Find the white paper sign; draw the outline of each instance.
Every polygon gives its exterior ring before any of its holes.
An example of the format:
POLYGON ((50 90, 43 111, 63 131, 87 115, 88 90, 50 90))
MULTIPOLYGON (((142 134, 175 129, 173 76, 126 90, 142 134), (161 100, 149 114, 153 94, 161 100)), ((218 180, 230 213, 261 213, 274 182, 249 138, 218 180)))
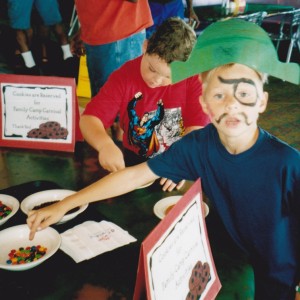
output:
POLYGON ((6 74, 0 75, 0 113, 1 117, 0 130, 0 146, 53 150, 66 151, 74 151, 75 140, 81 140, 79 128, 79 113, 77 100, 75 92, 75 82, 74 78, 53 77, 41 76, 26 76, 6 74))
POLYGON ((72 120, 71 116, 72 112, 68 109, 71 105, 71 87, 52 87, 32 86, 16 84, 7 84, 3 90, 2 103, 4 117, 2 118, 3 134, 2 138, 27 140, 29 138, 43 139, 44 142, 50 142, 54 139, 60 139, 62 143, 69 143, 71 139, 71 134, 67 134, 72 131, 72 120), (61 130, 59 136, 51 135, 51 124, 55 125, 59 124, 61 130), (43 124, 45 129, 45 136, 38 136, 38 130, 43 129, 43 124), (45 124, 49 124, 48 128, 45 124))
MULTIPOLYGON (((149 275, 149 279, 151 290, 151 299, 186 299, 189 292, 189 280, 191 276, 191 271, 198 261, 209 263, 209 265, 212 265, 209 254, 209 250, 201 237, 206 235, 201 230, 200 224, 202 220, 199 214, 201 210, 199 199, 198 194, 194 199, 191 206, 187 210, 161 238, 157 246, 147 256, 150 271, 149 275)), ((213 282, 216 278, 212 278, 207 282, 209 288, 209 282, 213 282)), ((205 290, 202 296, 205 297, 205 290)), ((213 272, 210 276, 214 276, 213 272)))

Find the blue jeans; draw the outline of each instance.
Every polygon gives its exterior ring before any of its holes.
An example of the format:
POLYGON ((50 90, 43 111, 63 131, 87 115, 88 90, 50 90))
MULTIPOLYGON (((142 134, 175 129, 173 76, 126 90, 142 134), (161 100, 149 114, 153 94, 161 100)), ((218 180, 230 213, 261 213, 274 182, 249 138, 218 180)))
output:
POLYGON ((95 96, 107 80, 110 74, 121 66, 126 62, 141 55, 142 53, 142 46, 146 35, 144 30, 140 32, 130 36, 130 37, 107 44, 99 45, 91 45, 85 44, 87 59, 87 66, 89 75, 91 90, 92 97, 95 96))

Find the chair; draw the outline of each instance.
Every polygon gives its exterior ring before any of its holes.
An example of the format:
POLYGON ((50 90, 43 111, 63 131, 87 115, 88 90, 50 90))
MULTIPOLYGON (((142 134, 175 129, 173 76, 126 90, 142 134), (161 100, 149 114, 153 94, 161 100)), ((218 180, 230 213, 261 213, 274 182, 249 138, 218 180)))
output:
MULTIPOLYGON (((281 42, 290 40, 290 42, 287 53, 286 62, 290 61, 293 49, 297 47, 300 52, 300 8, 295 10, 289 11, 275 14, 270 16, 274 21, 273 23, 277 22, 277 32, 268 32, 270 37, 276 44, 277 53, 281 42)), ((266 16, 265 20, 270 19, 266 16)))
POLYGON ((255 23, 260 26, 262 23, 262 22, 266 15, 267 17, 267 12, 263 11, 259 11, 261 12, 257 12, 249 14, 236 16, 236 18, 243 19, 243 20, 255 23))

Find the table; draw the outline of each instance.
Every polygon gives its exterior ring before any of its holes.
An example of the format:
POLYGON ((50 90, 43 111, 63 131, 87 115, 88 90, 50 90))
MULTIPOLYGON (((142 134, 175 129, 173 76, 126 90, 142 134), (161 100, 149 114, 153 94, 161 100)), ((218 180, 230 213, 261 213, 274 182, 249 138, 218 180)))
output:
MULTIPOLYGON (((183 191, 163 192, 157 181, 147 188, 137 190, 115 198, 90 204, 87 210, 74 219, 64 224, 52 226, 60 233, 87 220, 99 221, 104 220, 111 221, 126 230, 138 240, 136 242, 103 254, 91 259, 77 264, 66 254, 60 250, 49 259, 33 269, 17 272, 0 270, 0 279, 1 299, 43 300, 94 299, 101 300, 108 299, 108 295, 113 299, 132 299, 137 269, 139 252, 141 243, 151 231, 160 221, 153 213, 153 207, 156 202, 163 197, 180 194, 187 190, 192 183, 187 183, 183 191)), ((97 160, 97 154, 86 143, 81 142, 76 145, 75 153, 63 153, 46 151, 4 148, 0 149, 0 193, 15 196, 20 202, 28 195, 42 190, 60 188, 77 190, 93 182, 106 174, 99 166, 97 160)), ((218 271, 223 287, 217 299, 234 299, 238 294, 241 299, 250 299, 253 293, 252 272, 244 257, 227 238, 226 234, 222 229, 214 230, 214 228, 222 228, 215 217, 212 209, 207 221, 213 251, 218 271)), ((20 209, 16 215, 1 226, 0 230, 16 225, 24 224, 27 218, 20 209)))

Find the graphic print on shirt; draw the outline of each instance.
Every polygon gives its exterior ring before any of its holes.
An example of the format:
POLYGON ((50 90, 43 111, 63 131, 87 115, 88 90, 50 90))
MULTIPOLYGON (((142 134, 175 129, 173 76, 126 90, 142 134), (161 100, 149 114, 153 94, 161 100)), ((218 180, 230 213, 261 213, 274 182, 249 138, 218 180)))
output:
POLYGON ((165 110, 162 99, 157 102, 157 110, 149 112, 144 112, 142 116, 138 116, 135 109, 138 102, 142 100, 143 96, 139 91, 128 104, 127 110, 129 118, 128 139, 129 144, 134 146, 136 148, 139 155, 145 158, 150 158, 164 151, 176 140, 180 138, 184 131, 180 108, 169 109, 165 110))

